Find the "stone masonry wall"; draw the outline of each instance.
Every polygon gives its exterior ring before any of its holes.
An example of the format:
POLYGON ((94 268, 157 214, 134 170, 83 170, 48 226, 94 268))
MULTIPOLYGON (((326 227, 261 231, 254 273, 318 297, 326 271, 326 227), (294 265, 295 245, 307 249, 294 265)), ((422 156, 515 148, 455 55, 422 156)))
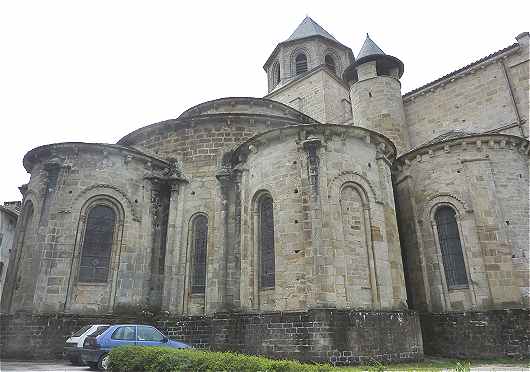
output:
POLYGON ((341 124, 351 120, 351 106, 349 100, 349 91, 345 86, 337 81, 338 77, 333 77, 327 69, 323 67, 322 68, 310 73, 306 76, 292 83, 287 87, 279 89, 270 93, 267 97, 276 101, 281 102, 323 123, 341 124))
POLYGON ((452 130, 464 130, 470 132, 482 132, 514 124, 515 127, 504 132, 521 135, 521 130, 518 126, 518 114, 521 120, 520 126, 525 130, 524 134, 528 136, 529 90, 529 63, 528 36, 519 42, 519 49, 505 57, 500 56, 495 58, 488 59, 451 77, 444 82, 407 94, 403 98, 411 148, 416 147, 445 132, 452 130), (514 96, 512 101, 510 88, 514 96))
POLYGON ((530 358, 530 334, 529 330, 530 318, 530 313, 528 309, 511 309, 509 310, 498 310, 483 312, 452 312, 443 314, 439 313, 430 314, 424 313, 420 314, 425 355, 462 358, 474 358, 481 357, 485 358, 500 357, 530 358))
POLYGON ((153 324, 173 339, 184 341, 196 347, 219 351, 237 351, 249 354, 265 355, 274 358, 283 358, 343 364, 368 363, 377 360, 386 362, 419 360, 423 357, 423 350, 418 313, 405 311, 385 312, 361 311, 343 311, 332 309, 322 309, 305 312, 286 313, 236 314, 220 313, 209 316, 158 318, 97 317, 64 315, 34 316, 3 316, 0 320, 1 329, 0 348, 2 358, 60 358, 65 339, 72 333, 86 324, 125 323, 153 324))
POLYGON ((395 185, 398 198, 401 239, 405 253, 413 309, 438 312, 528 306, 528 198, 524 196, 528 194, 528 144, 526 140, 511 136, 490 135, 456 140, 439 144, 398 159, 395 185), (436 208, 441 205, 451 206, 456 212, 469 286, 465 288, 447 289, 434 219, 436 208))

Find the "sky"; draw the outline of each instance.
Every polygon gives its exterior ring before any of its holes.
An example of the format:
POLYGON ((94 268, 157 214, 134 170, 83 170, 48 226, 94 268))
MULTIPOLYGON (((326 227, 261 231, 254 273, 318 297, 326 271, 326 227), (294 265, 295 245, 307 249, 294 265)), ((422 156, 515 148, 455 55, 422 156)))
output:
POLYGON ((350 47, 357 54, 367 33, 385 52, 401 59, 406 67, 401 86, 403 94, 515 42, 515 36, 530 29, 530 1, 333 1, 275 1, 194 1, 46 0, 0 0, 0 202, 22 199, 17 187, 28 182, 29 177, 22 165, 23 155, 33 148, 45 144, 71 141, 113 143, 134 130, 149 124, 176 117, 187 108, 208 100, 231 96, 264 97, 267 88, 266 75, 262 67, 276 44, 288 38, 307 14, 342 43, 350 47))

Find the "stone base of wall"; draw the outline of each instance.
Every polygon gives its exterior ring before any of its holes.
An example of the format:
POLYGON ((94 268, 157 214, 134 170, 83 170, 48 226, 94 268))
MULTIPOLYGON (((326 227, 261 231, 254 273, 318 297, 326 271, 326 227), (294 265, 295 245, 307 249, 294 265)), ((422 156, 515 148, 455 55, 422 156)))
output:
POLYGON ((530 313, 529 309, 509 309, 505 310, 494 310, 479 312, 455 312, 443 314, 420 314, 425 354, 429 355, 462 358, 486 358, 506 356, 520 358, 530 357, 530 335, 529 331, 530 313))
POLYGON ((72 333, 86 324, 101 323, 139 323, 156 325, 173 339, 181 340, 194 346, 214 350, 227 350, 273 357, 344 364, 366 363, 375 360, 387 362, 419 360, 423 357, 423 346, 418 313, 410 311, 347 311, 331 309, 319 309, 305 312, 248 314, 220 313, 210 316, 152 318, 109 316, 91 317, 66 314, 50 315, 3 315, 0 320, 0 358, 60 358, 65 339, 72 333))

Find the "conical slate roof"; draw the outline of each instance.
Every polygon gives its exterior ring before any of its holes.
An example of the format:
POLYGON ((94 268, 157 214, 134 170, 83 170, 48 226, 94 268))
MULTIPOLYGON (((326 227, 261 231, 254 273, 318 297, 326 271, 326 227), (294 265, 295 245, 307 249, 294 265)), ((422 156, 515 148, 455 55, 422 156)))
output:
POLYGON ((312 36, 320 36, 329 39, 333 41, 338 42, 335 38, 312 19, 308 15, 300 24, 293 33, 286 41, 291 41, 306 38, 312 36))
POLYGON ((376 45, 374 41, 370 38, 368 34, 367 33, 366 38, 360 51, 356 59, 360 59, 367 56, 376 55, 385 55, 385 54, 380 47, 376 45))

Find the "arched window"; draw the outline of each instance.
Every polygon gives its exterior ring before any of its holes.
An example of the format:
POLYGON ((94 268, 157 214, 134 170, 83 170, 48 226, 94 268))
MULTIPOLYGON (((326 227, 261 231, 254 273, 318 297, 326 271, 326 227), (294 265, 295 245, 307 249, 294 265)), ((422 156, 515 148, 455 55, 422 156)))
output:
POLYGON ((273 198, 269 195, 263 195, 260 199, 258 205, 258 233, 259 251, 260 273, 259 288, 273 288, 275 285, 275 259, 274 236, 273 202, 273 198))
POLYGON ((435 212, 435 220, 437 228, 440 247, 442 258, 448 289, 452 289, 464 287, 468 285, 468 283, 458 226, 456 219, 456 214, 453 208, 446 206, 442 206, 435 212))
POLYGON ((192 294, 196 294, 205 293, 206 281, 206 266, 207 248, 208 226, 208 220, 206 216, 201 214, 194 218, 192 224, 192 256, 191 291, 192 294))
POLYGON ((281 80, 280 71, 280 66, 278 62, 274 67, 274 73, 273 71, 274 77, 274 85, 278 85, 279 84, 281 80))
POLYGON ((296 75, 298 75, 307 72, 308 68, 307 63, 307 58, 305 54, 302 53, 297 55, 295 60, 296 68, 296 75))
POLYGON ((98 204, 91 208, 88 213, 81 254, 79 274, 79 282, 103 283, 107 282, 109 270, 116 222, 116 213, 110 206, 98 204))
POLYGON ((336 67, 335 62, 332 56, 330 55, 326 55, 325 58, 325 63, 328 68, 334 73, 336 73, 336 67))

